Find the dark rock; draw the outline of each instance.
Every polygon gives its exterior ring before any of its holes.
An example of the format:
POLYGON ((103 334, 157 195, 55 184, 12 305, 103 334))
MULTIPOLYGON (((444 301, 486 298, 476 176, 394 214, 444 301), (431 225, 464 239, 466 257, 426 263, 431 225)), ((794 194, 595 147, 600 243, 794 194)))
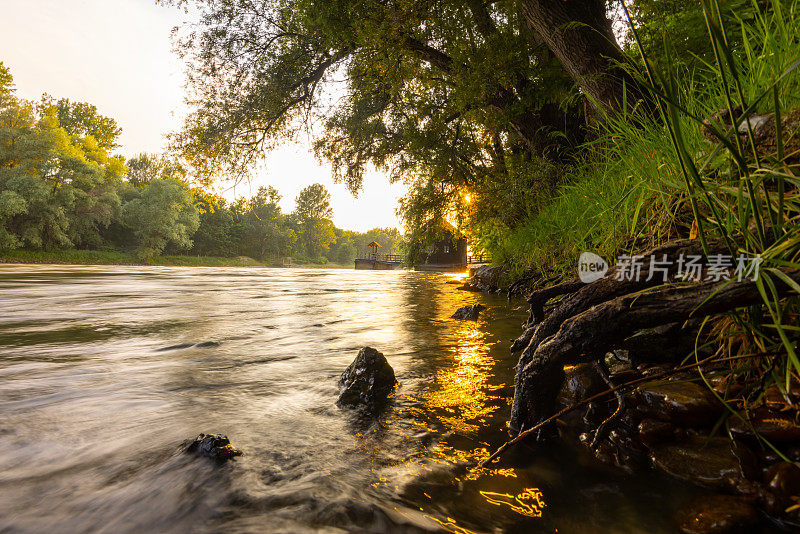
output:
POLYGON ((692 382, 651 382, 638 387, 643 403, 639 408, 644 414, 653 418, 672 422, 678 425, 693 427, 702 427, 711 425, 722 415, 723 406, 708 388, 703 385, 692 382))
POLYGON ((559 404, 564 407, 572 406, 608 388, 607 387, 592 363, 586 363, 564 368, 565 379, 559 393, 558 400, 559 404))
POLYGON ((736 497, 725 495, 714 495, 699 498, 695 500, 687 507, 676 514, 676 520, 681 531, 687 534, 726 534, 746 531, 758 523, 758 515, 756 510, 749 504, 736 497))
POLYGON ((478 304, 461 307, 451 316, 451 318, 463 320, 477 320, 480 312, 486 309, 484 305, 478 304))
POLYGON ((764 406, 751 410, 748 414, 740 414, 741 417, 734 416, 730 418, 730 430, 735 437, 754 438, 753 429, 764 438, 772 442, 781 443, 800 441, 800 423, 796 420, 796 412, 775 412, 764 406))
POLYGON ((192 441, 186 443, 185 452, 213 459, 219 462, 224 462, 235 457, 244 455, 241 451, 232 447, 229 440, 226 436, 218 434, 200 434, 192 441))
POLYGON ((612 429, 606 438, 601 440, 592 448, 593 435, 584 433, 579 436, 580 442, 591 450, 596 459, 605 464, 617 467, 627 472, 632 473, 639 471, 647 466, 647 451, 638 439, 633 438, 628 430, 623 427, 612 429))
POLYGON ((470 269, 470 275, 465 285, 459 288, 464 290, 477 291, 496 292, 500 290, 501 280, 506 271, 505 267, 489 265, 485 265, 474 269, 470 269))
POLYGON ((696 484, 723 489, 731 488, 741 480, 746 479, 746 473, 751 472, 756 464, 756 458, 747 448, 739 447, 735 455, 730 439, 695 435, 683 442, 658 445, 651 449, 650 456, 654 466, 659 470, 673 476, 696 484))
POLYGON ((709 382, 713 390, 719 395, 724 398, 731 398, 741 393, 745 388, 745 386, 734 381, 732 375, 718 375, 710 378, 709 382))
POLYGON ((651 447, 655 445, 674 440, 676 429, 672 423, 647 418, 641 421, 638 427, 639 438, 646 446, 651 447))
POLYGON ((341 391, 337 404, 341 406, 353 406, 364 405, 370 407, 376 407, 385 401, 394 388, 396 383, 394 371, 382 353, 370 347, 364 347, 359 352, 356 358, 342 374, 339 383, 341 391))
POLYGON ((605 363, 611 375, 623 373, 632 370, 633 367, 627 350, 616 350, 606 354, 605 359, 605 363))
POLYGON ((765 481, 769 488, 781 502, 785 507, 792 503, 792 497, 796 497, 800 496, 800 467, 790 462, 781 462, 774 465, 768 470, 765 481))
MULTIPOLYGON (((777 139, 775 114, 753 114, 739 124, 736 132, 743 143, 748 143, 751 135, 753 139, 755 148, 760 158, 768 158, 775 157, 777 150, 776 139, 777 139)), ((782 116, 782 139, 785 139, 783 149, 785 156, 784 161, 791 164, 797 164, 800 151, 800 110, 795 109, 787 112, 782 116)), ((715 113, 702 124, 701 131, 705 137, 715 143, 719 141, 710 128, 711 121, 725 132, 733 126, 729 110, 723 109, 715 113)), ((734 111, 737 118, 742 114, 741 108, 735 108, 734 111)))

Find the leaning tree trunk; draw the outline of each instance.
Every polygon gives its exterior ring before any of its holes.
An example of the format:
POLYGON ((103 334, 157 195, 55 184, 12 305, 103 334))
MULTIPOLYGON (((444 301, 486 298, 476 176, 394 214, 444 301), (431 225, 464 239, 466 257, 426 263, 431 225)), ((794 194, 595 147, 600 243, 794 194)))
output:
MULTIPOLYGON (((637 83, 617 64, 625 60, 612 31, 611 22, 607 17, 605 0, 518 0, 521 15, 525 21, 547 45, 561 62, 568 73, 585 93, 608 111, 619 110, 622 105, 623 85, 627 86, 628 92, 634 95, 644 95, 637 83)), ((636 98, 629 98, 631 102, 636 98)))

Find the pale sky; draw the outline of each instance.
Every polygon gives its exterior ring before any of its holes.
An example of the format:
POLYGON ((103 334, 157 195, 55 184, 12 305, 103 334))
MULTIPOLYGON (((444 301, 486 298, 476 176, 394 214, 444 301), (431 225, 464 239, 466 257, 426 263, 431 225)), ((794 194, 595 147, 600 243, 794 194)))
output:
MULTIPOLYGON (((36 100, 45 92, 56 98, 63 97, 96 105, 100 113, 114 118, 123 129, 119 152, 127 157, 143 152, 158 153, 166 147, 165 134, 179 128, 187 111, 184 101, 184 65, 172 50, 171 31, 186 16, 178 9, 154 5, 154 0, 0 0, 0 59, 12 72, 19 97, 36 100)), ((378 226, 398 226, 395 210, 398 198, 405 192, 402 184, 391 185, 383 174, 374 171, 366 177, 364 189, 355 200, 341 184, 333 184, 329 166, 318 162, 310 151, 310 145, 305 140, 295 144, 288 144, 268 154, 249 184, 221 184, 220 189, 226 197, 249 196, 261 185, 272 185, 283 195, 282 206, 287 213, 294 208, 294 199, 303 187, 316 182, 324 184, 331 193, 335 224, 340 228, 363 231, 378 226)))

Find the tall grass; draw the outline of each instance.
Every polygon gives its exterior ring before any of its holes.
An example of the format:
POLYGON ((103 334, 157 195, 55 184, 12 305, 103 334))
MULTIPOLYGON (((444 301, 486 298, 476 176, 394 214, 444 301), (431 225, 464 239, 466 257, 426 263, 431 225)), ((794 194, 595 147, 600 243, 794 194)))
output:
POLYGON ((774 384, 789 404, 791 384, 800 382, 800 360, 798 356, 798 298, 780 299, 775 285, 787 283, 800 293, 800 287, 786 276, 785 269, 800 269, 800 204, 798 166, 789 166, 789 160, 797 161, 798 154, 787 154, 785 148, 800 131, 783 132, 781 118, 800 109, 800 78, 796 69, 800 66, 800 19, 797 2, 772 1, 767 10, 760 11, 754 24, 740 23, 739 28, 726 28, 718 0, 701 0, 701 4, 715 61, 707 65, 701 84, 688 86, 669 68, 662 73, 653 68, 647 52, 636 38, 643 63, 645 79, 657 101, 685 184, 683 191, 692 208, 701 240, 712 234, 723 237, 730 244, 731 252, 764 260, 757 283, 763 305, 738 310, 724 318, 709 321, 712 337, 726 355, 752 353, 762 355, 723 371, 725 381, 745 384, 744 393, 720 396, 732 415, 747 420, 738 412, 756 402, 768 385, 774 384), (755 139, 755 114, 772 117, 777 127, 768 139, 755 139), (742 32, 741 47, 735 50, 729 37, 731 31, 742 32), (721 108, 729 119, 706 120, 721 108), (704 126, 712 140, 703 142, 698 134, 704 126))
POLYGON ((778 248, 785 260, 789 248, 796 254, 799 247, 789 245, 797 236, 793 225, 797 199, 791 192, 797 180, 775 162, 779 155, 763 161, 746 152, 753 148, 730 132, 717 131, 720 138, 713 144, 702 134, 702 122, 719 110, 741 107, 760 113, 785 114, 785 110, 800 108, 800 80, 795 69, 800 47, 800 18, 796 2, 773 1, 771 10, 756 16, 756 21, 724 32, 737 31, 743 44, 739 50, 725 49, 716 7, 704 6, 721 63, 705 63, 695 72, 679 72, 676 62, 658 73, 642 49, 644 61, 640 74, 645 85, 651 86, 664 114, 660 117, 610 116, 598 138, 586 146, 589 157, 570 171, 556 197, 532 219, 497 242, 493 255, 520 270, 531 267, 547 268, 574 274, 576 258, 582 250, 593 250, 610 259, 623 253, 676 237, 688 236, 694 224, 702 230, 699 237, 745 235, 748 245, 746 252, 770 256, 778 248), (768 251, 764 245, 773 240, 775 232, 781 232, 781 242, 768 251), (765 228, 770 228, 773 235, 768 241, 765 228))

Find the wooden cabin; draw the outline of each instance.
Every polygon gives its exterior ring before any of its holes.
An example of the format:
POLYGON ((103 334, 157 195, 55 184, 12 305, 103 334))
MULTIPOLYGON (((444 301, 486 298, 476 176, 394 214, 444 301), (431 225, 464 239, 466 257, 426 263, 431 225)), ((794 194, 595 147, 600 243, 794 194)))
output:
POLYGON ((448 223, 441 223, 442 228, 440 232, 440 237, 435 240, 433 246, 429 247, 422 255, 422 262, 415 266, 415 270, 426 271, 451 272, 465 271, 467 267, 467 241, 465 237, 459 236, 456 228, 448 223))

